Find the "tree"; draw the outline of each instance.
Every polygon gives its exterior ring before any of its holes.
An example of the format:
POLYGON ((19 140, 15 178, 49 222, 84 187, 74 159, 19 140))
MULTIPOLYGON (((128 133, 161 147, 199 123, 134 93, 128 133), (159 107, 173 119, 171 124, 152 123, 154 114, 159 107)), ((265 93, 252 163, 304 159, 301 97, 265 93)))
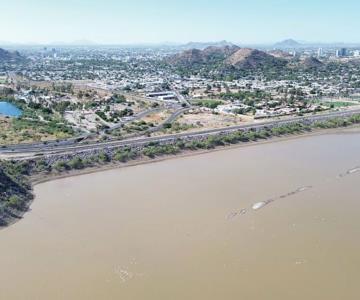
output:
POLYGON ((164 123, 163 126, 165 129, 170 129, 172 126, 172 124, 170 123, 164 123))

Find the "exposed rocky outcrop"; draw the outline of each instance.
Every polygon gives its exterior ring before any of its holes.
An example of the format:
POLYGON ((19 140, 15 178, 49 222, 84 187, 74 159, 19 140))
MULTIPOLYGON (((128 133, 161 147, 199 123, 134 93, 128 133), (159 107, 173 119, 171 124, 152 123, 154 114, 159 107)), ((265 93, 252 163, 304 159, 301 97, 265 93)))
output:
POLYGON ((283 59, 277 58, 262 51, 255 49, 246 48, 242 48, 237 51, 225 60, 225 64, 237 68, 244 68, 255 69, 261 67, 286 66, 287 62, 283 59))
POLYGON ((187 50, 168 58, 167 62, 172 65, 190 68, 200 66, 206 66, 215 69, 222 69, 230 67, 241 69, 254 69, 261 67, 286 66, 287 62, 285 59, 277 57, 256 49, 244 48, 240 48, 237 46, 226 46, 224 47, 208 47, 203 50, 195 49, 187 50))
POLYGON ((321 61, 314 57, 307 57, 309 58, 305 58, 302 62, 301 60, 300 65, 301 65, 306 68, 318 68, 323 66, 324 65, 321 61))
POLYGON ((168 58, 167 62, 174 65, 183 66, 188 66, 206 64, 217 62, 221 62, 241 48, 237 46, 229 46, 219 47, 211 46, 204 49, 205 50, 193 49, 187 50, 175 55, 168 58))
POLYGON ((267 53, 277 58, 288 59, 293 59, 294 57, 293 55, 288 52, 282 50, 278 50, 279 49, 275 50, 272 50, 267 53))

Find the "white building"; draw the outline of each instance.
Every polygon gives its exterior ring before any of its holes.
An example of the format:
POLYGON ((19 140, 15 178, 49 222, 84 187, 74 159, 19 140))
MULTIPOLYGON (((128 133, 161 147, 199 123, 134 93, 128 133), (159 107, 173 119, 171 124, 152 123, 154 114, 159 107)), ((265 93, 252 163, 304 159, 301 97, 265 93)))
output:
POLYGON ((323 56, 323 48, 319 48, 318 50, 317 57, 320 58, 323 56))

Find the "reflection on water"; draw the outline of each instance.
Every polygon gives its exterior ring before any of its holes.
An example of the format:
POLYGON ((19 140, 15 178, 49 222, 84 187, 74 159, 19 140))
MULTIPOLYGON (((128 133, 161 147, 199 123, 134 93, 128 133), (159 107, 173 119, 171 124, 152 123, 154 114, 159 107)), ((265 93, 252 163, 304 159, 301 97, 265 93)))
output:
POLYGON ((312 186, 303 186, 305 187, 301 187, 295 190, 282 195, 278 197, 274 198, 264 201, 256 203, 252 206, 253 211, 254 210, 257 210, 277 200, 283 199, 297 194, 305 191, 312 188, 312 186))
POLYGON ((339 134, 313 137, 211 153, 204 155, 166 161, 159 163, 59 180, 37 186, 35 190, 37 196, 31 211, 18 223, 0 232, 0 299, 184 299, 296 299, 358 299, 359 291, 360 261, 359 216, 360 208, 359 193, 360 165, 360 134, 339 134))
POLYGON ((340 178, 343 177, 354 174, 360 172, 360 167, 355 167, 351 169, 350 169, 346 172, 339 175, 340 178))

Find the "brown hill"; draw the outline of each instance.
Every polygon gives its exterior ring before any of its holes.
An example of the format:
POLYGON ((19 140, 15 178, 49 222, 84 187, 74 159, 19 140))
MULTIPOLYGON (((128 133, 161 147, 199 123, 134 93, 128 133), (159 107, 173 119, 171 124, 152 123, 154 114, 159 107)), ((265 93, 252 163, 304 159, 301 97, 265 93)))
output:
POLYGON ((290 59, 294 58, 292 57, 294 56, 289 53, 281 50, 272 50, 267 53, 277 58, 290 59))
POLYGON ((233 54, 225 60, 225 64, 237 68, 250 68, 252 69, 261 67, 284 66, 287 62, 283 59, 277 58, 262 51, 254 49, 246 48, 242 48, 233 54))
POLYGON ((183 65, 190 65, 194 64, 203 63, 204 62, 204 58, 202 54, 202 50, 196 49, 189 49, 191 50, 187 50, 175 55, 168 58, 167 61, 168 62, 172 64, 183 65))
POLYGON ((169 57, 166 61, 171 64, 187 66, 198 64, 206 64, 208 63, 221 62, 241 48, 233 45, 231 46, 218 47, 212 46, 208 47, 203 50, 196 49, 192 49, 184 51, 178 54, 169 57))
POLYGON ((209 57, 217 55, 223 55, 224 59, 225 58, 231 55, 240 49, 241 48, 235 45, 230 45, 232 46, 217 47, 211 46, 204 49, 202 53, 204 56, 209 57))
POLYGON ((314 57, 306 57, 302 62, 301 60, 300 65, 304 66, 306 68, 318 68, 323 66, 324 65, 321 61, 314 57))
POLYGON ((0 49, 0 62, 12 62, 19 61, 24 59, 17 51, 13 52, 8 51, 1 48, 0 49))

